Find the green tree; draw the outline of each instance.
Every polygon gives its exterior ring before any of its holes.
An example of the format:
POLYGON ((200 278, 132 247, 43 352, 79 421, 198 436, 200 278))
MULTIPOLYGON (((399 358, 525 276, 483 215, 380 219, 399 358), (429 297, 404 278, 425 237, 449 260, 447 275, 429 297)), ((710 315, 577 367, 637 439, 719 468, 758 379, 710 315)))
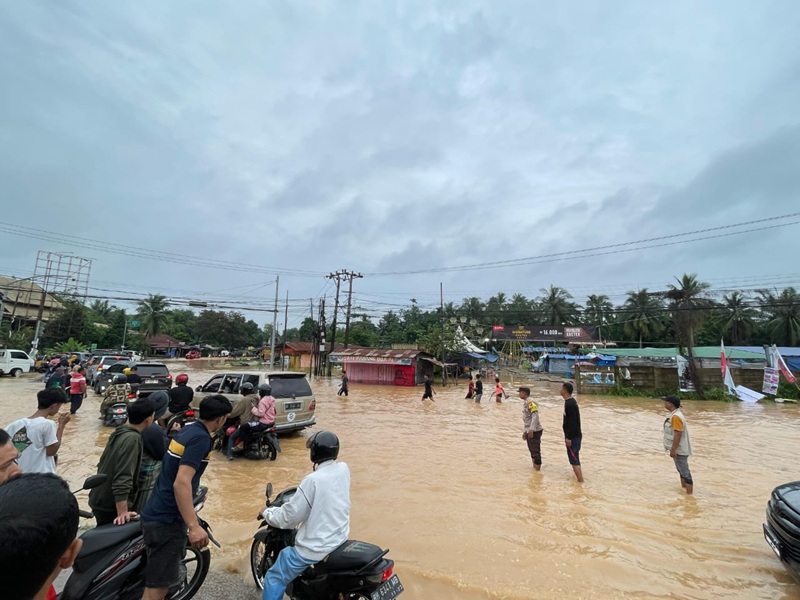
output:
POLYGON ((358 346, 377 347, 380 343, 380 333, 378 327, 364 315, 359 321, 351 322, 350 327, 349 341, 350 345, 358 346))
POLYGON ((739 291, 724 296, 722 303, 716 312, 716 318, 719 322, 722 332, 730 344, 737 345, 746 343, 757 327, 756 320, 758 316, 758 312, 748 304, 749 300, 739 291))
POLYGON ((684 274, 681 279, 676 278, 677 284, 670 284, 665 295, 670 302, 673 318, 673 322, 678 340, 679 349, 686 351, 690 372, 697 391, 702 397, 703 393, 701 381, 697 375, 697 371, 694 359, 695 333, 709 315, 709 309, 713 306, 713 302, 706 296, 710 284, 698 280, 696 274, 684 274))
POLYGON ((168 301, 166 297, 158 294, 154 294, 143 300, 138 301, 137 306, 137 315, 141 323, 140 328, 140 332, 147 337, 158 335, 163 332, 164 327, 167 321, 168 307, 168 301))
POLYGON ((95 299, 89 307, 89 311, 104 323, 108 323, 112 317, 116 307, 111 306, 108 300, 103 300, 95 299))
POLYGON ((645 339, 651 341, 665 330, 665 319, 663 301, 645 288, 637 291, 628 291, 626 300, 618 314, 618 320, 623 326, 624 333, 632 338, 637 339, 641 348, 645 339))
POLYGON ((564 289, 556 286, 551 285, 548 289, 542 288, 540 291, 543 295, 540 301, 543 317, 546 325, 558 325, 562 324, 571 325, 579 321, 579 311, 578 307, 572 300, 572 295, 564 289))
POLYGON ((306 317, 303 321, 298 331, 298 341, 310 342, 314 340, 319 328, 319 323, 310 317, 306 317))
POLYGON ((800 342, 800 295, 794 287, 789 287, 784 289, 780 295, 775 295, 771 292, 763 291, 759 293, 764 303, 768 317, 766 327, 772 342, 780 345, 795 346, 800 342))
POLYGON ((194 327, 197 317, 191 309, 175 309, 168 311, 166 321, 162 332, 181 341, 187 342, 194 340, 194 327))

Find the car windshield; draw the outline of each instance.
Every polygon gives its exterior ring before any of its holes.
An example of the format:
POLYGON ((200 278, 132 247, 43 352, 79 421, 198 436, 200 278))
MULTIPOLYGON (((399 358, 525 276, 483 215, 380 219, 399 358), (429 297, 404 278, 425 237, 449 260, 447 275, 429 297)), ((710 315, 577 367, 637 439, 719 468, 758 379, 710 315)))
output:
POLYGON ((272 396, 276 398, 281 398, 307 396, 312 396, 312 391, 308 381, 304 375, 290 376, 273 376, 269 377, 269 383, 272 389, 272 396))
POLYGON ((158 375, 167 375, 169 372, 165 365, 138 365, 137 371, 139 375, 144 377, 158 375))

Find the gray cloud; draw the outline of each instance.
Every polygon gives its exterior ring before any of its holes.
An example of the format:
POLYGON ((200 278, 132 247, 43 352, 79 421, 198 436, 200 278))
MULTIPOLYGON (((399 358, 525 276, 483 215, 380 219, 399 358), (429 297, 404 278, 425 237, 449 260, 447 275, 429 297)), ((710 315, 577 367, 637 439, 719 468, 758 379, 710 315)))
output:
MULTIPOLYGON (((368 272, 464 264, 564 251, 787 212, 796 205, 800 75, 800 7, 778 1, 753 4, 742 1, 682 5, 498 2, 472 0, 455 3, 287 2, 267 5, 195 3, 192 10, 147 0, 133 4, 35 1, 0 5, 0 80, 0 168, 6 221, 150 248, 236 261, 324 271, 345 267, 368 272)), ((581 289, 663 281, 686 269, 708 278, 794 271, 788 255, 769 249, 795 234, 778 229, 772 233, 635 253, 476 272, 366 279, 357 283, 366 293, 407 295, 436 294, 440 280, 451 290, 534 290, 552 283, 581 289), (760 250, 733 261, 729 258, 748 243, 760 250)), ((135 260, 94 251, 96 279, 196 291, 223 288, 231 274, 194 267, 135 260)), ((31 270, 36 249, 59 249, 43 242, 5 235, 1 270, 31 270)), ((285 278, 294 297, 317 294, 325 280, 285 278)))

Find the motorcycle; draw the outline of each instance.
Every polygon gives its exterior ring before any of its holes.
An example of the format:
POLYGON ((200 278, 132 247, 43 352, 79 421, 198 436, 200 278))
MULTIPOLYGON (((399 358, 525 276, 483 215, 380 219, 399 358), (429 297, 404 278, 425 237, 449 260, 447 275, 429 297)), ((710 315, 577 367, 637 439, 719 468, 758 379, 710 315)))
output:
POLYGON ((195 421, 199 416, 199 412, 197 409, 190 407, 188 409, 175 414, 168 419, 166 429, 170 438, 175 433, 187 425, 195 421), (175 428, 176 424, 180 427, 175 428))
MULTIPOLYGON (((293 600, 393 600, 405 591, 397 575, 393 573, 394 562, 385 557, 389 551, 365 542, 348 540, 317 564, 311 566, 287 587, 286 594, 293 600)), ((276 560, 281 550, 288 546, 294 545, 296 530, 277 529, 264 521, 260 513, 258 519, 262 522, 254 536, 250 556, 251 570, 257 586, 263 590, 265 574, 276 560)), ((269 500, 273 490, 272 484, 268 483, 266 489, 266 507, 284 505, 296 492, 298 488, 289 488, 277 495, 273 503, 269 500)))
MULTIPOLYGON (((58 596, 58 600, 140 600, 144 591, 144 570, 146 562, 146 551, 140 522, 135 520, 123 525, 105 525, 86 531, 81 537, 83 544, 73 566, 73 570, 62 591, 58 596)), ((166 599, 171 600, 187 600, 195 596, 206 578, 210 565, 210 553, 208 549, 199 550, 189 545, 187 540, 180 568, 180 580, 170 587, 166 599)), ((80 491, 96 487, 105 482, 107 475, 99 474, 87 479, 80 491)), ((200 487, 194 499, 195 512, 202 511, 208 488, 200 487)), ((198 517, 199 524, 207 531, 210 541, 220 548, 207 522, 198 517)), ((93 518, 93 513, 81 510, 80 515, 85 518, 93 518)))
MULTIPOLYGON (((239 443, 234 448, 234 452, 236 456, 242 456, 253 459, 268 459, 272 461, 276 460, 278 452, 281 452, 280 443, 277 437, 275 426, 271 428, 250 434, 249 440, 243 448, 239 443)), ((215 433, 213 440, 213 448, 223 453, 227 452, 228 440, 237 428, 236 423, 232 423, 218 429, 215 433)))
MULTIPOLYGON (((117 427, 126 423, 127 421, 127 403, 121 402, 117 402, 107 407, 103 419, 103 426, 117 427)), ((135 393, 128 394, 128 402, 135 400, 135 393)))

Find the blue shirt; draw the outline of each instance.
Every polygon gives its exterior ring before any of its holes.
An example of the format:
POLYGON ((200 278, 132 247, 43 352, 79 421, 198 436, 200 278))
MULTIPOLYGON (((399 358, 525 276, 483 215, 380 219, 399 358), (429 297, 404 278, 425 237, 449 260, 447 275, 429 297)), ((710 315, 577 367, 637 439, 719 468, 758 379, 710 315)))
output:
POLYGON ((193 497, 198 491, 200 479, 207 466, 212 446, 212 438, 204 424, 200 421, 195 421, 182 429, 171 441, 162 461, 162 467, 151 496, 141 513, 142 519, 167 523, 183 523, 175 496, 173 487, 180 465, 188 465, 196 470, 191 482, 193 497))

